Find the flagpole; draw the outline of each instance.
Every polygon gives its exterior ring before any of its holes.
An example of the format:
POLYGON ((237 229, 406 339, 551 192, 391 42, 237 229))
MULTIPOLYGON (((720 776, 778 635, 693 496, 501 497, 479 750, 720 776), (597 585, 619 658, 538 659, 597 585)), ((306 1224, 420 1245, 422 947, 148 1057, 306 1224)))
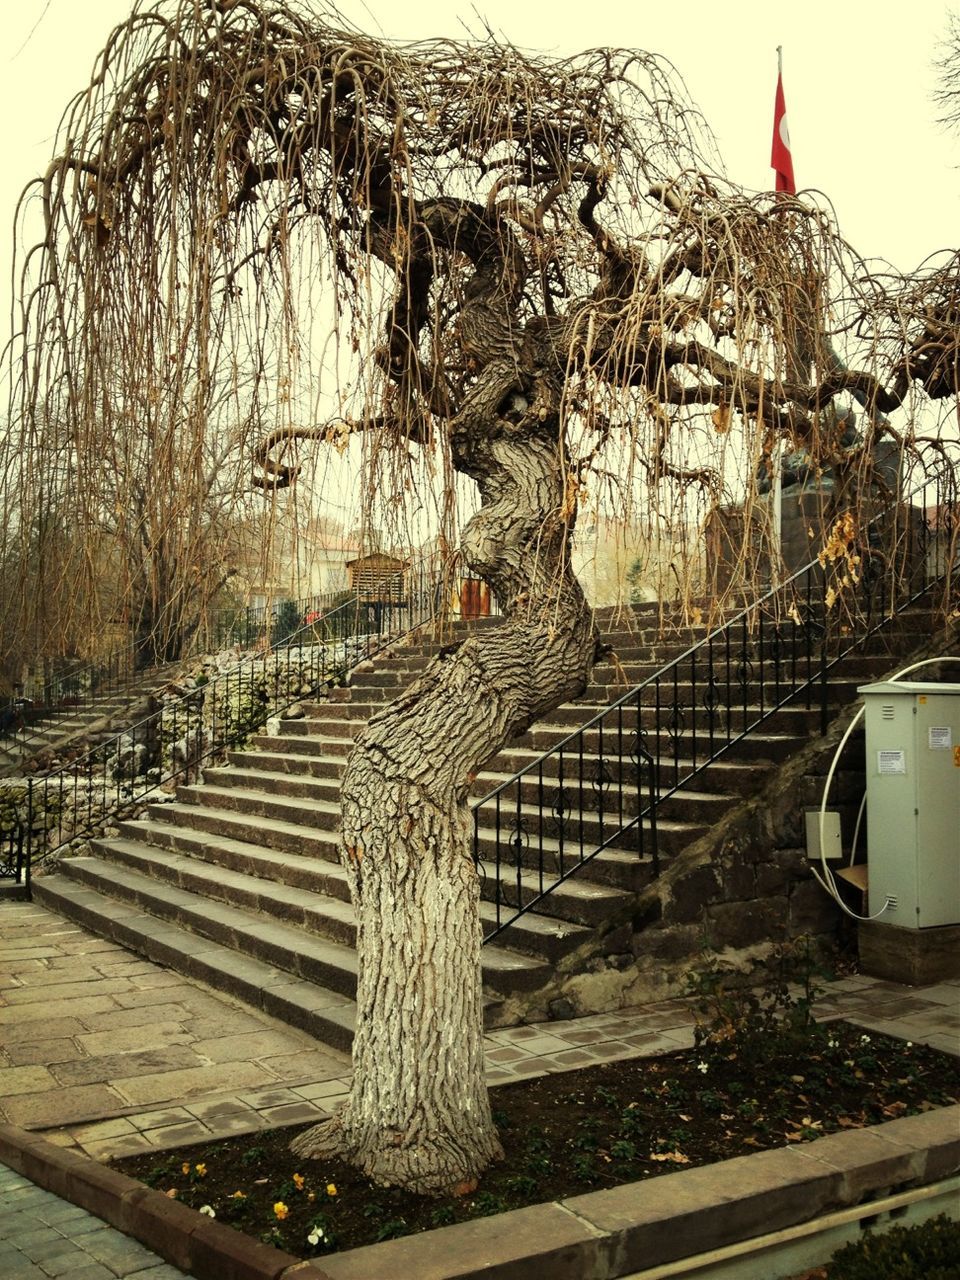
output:
MULTIPOLYGON (((778 435, 773 447, 771 457, 772 483, 771 506, 771 588, 780 586, 782 557, 782 467, 783 441, 778 435)), ((778 77, 782 77, 782 45, 777 45, 778 65, 778 77)))

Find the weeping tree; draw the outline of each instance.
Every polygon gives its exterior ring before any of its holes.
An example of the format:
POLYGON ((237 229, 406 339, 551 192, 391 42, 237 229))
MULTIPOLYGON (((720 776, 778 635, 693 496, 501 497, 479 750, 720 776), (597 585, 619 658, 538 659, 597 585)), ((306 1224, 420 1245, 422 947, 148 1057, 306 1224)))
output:
MULTIPOLYGON (((486 759, 554 707, 580 693, 605 646, 569 561, 578 511, 584 504, 681 530, 718 502, 760 503, 756 475, 780 447, 804 448, 814 468, 832 467, 850 496, 870 491, 877 439, 891 435, 906 456, 922 458, 915 408, 956 391, 956 260, 909 279, 867 273, 816 202, 746 195, 722 178, 709 132, 670 68, 649 53, 600 50, 562 61, 535 58, 493 40, 395 45, 355 32, 333 11, 283 1, 188 2, 138 10, 110 38, 88 90, 66 112, 62 150, 43 183, 44 238, 29 263, 18 409, 27 430, 37 405, 57 394, 79 460, 102 433, 142 430, 110 401, 115 386, 124 412, 136 396, 192 442, 208 428, 212 389, 228 386, 248 464, 272 502, 297 479, 304 449, 349 452, 358 440, 367 518, 390 519, 433 486, 442 531, 456 529, 458 495, 469 497, 458 554, 497 596, 504 624, 446 647, 421 678, 371 720, 354 745, 342 786, 342 855, 356 908, 359 967, 353 1089, 340 1112, 296 1141, 299 1155, 344 1154, 378 1182, 429 1192, 468 1186, 501 1151, 483 1083, 478 872, 472 858, 467 792, 486 759), (836 403, 859 401, 859 429, 851 440, 836 403)), ((172 480, 160 450, 152 477, 162 509, 172 480)))

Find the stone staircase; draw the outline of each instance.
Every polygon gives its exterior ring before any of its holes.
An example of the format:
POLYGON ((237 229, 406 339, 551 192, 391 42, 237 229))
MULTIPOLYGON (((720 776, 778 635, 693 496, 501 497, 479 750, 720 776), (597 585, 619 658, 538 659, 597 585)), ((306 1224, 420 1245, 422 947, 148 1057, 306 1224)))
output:
MULTIPOLYGON (((256 735, 245 750, 230 752, 225 765, 205 769, 201 782, 179 787, 173 802, 151 804, 146 818, 118 823, 119 836, 91 841, 92 854, 62 860, 55 872, 34 879, 35 899, 132 949, 256 1005, 339 1049, 348 1049, 354 1028, 356 971, 354 916, 337 848, 340 779, 354 735, 377 706, 396 695, 441 646, 423 634, 384 652, 354 671, 348 687, 304 708, 304 718, 275 721, 278 733, 256 735)), ((579 952, 588 957, 595 927, 651 882, 652 859, 638 856, 636 833, 612 844, 483 949, 488 1024, 505 1024, 529 1016, 558 965, 579 952)), ((638 608, 625 617, 602 613, 598 620, 621 665, 600 664, 582 698, 560 707, 489 761, 473 786, 477 800, 703 636, 703 629, 669 625, 662 632, 657 608, 638 608)), ((658 827, 660 858, 663 865, 762 784, 771 769, 819 732, 819 711, 799 705, 784 708, 662 804, 658 827)), ((527 831, 535 831, 518 890, 526 901, 538 891, 537 848, 555 857, 610 829, 598 807, 597 776, 609 779, 623 813, 637 813, 635 766, 612 753, 609 732, 600 752, 599 730, 586 730, 578 754, 578 773, 562 782, 579 811, 575 828, 552 829, 543 793, 559 786, 554 756, 521 785, 519 810, 527 831)), ((890 636, 878 634, 870 652, 846 658, 830 679, 829 702, 836 710, 855 697, 858 684, 887 675, 931 630, 920 610, 902 618, 890 636)), ((492 804, 481 807, 478 824, 485 929, 495 925, 493 867, 498 813, 492 804)), ((703 708, 658 737, 679 766, 707 730, 703 708)), ((638 711, 626 707, 621 718, 625 735, 632 739, 638 711)), ((656 707, 643 705, 638 714, 650 733, 656 707)), ((745 708, 760 699, 756 681, 744 693, 745 708)), ((500 813, 501 847, 508 837, 500 813)))
POLYGON ((65 705, 49 716, 35 721, 12 737, 0 737, 0 778, 16 774, 37 757, 51 758, 69 747, 95 745, 121 731, 130 720, 125 714, 132 711, 136 717, 138 705, 147 697, 158 693, 168 684, 173 674, 182 669, 182 664, 148 669, 133 678, 123 689, 106 692, 81 705, 65 705))

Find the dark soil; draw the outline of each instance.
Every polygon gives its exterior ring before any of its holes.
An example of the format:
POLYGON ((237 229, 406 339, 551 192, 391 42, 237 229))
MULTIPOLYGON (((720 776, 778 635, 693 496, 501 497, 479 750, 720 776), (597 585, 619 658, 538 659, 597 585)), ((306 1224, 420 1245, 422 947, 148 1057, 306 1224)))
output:
POLYGON ((738 1028, 719 1023, 697 1049, 651 1058, 631 1059, 495 1088, 491 1097, 507 1158, 484 1175, 476 1192, 459 1198, 430 1199, 374 1186, 341 1160, 299 1161, 288 1152, 295 1129, 281 1129, 115 1162, 115 1166, 195 1208, 208 1207, 218 1219, 301 1257, 312 1257, 557 1198, 613 1186, 788 1143, 802 1143, 843 1128, 869 1125, 957 1102, 957 1062, 951 1056, 840 1024, 738 1028))

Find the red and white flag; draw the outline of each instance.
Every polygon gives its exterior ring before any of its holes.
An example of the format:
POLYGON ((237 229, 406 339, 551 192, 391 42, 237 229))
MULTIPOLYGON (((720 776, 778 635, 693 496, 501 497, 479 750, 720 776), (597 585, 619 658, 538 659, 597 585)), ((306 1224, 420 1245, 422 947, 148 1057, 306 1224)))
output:
POLYGON ((776 176, 775 191, 796 194, 796 189, 782 80, 782 74, 779 73, 776 92, 771 159, 776 176))

